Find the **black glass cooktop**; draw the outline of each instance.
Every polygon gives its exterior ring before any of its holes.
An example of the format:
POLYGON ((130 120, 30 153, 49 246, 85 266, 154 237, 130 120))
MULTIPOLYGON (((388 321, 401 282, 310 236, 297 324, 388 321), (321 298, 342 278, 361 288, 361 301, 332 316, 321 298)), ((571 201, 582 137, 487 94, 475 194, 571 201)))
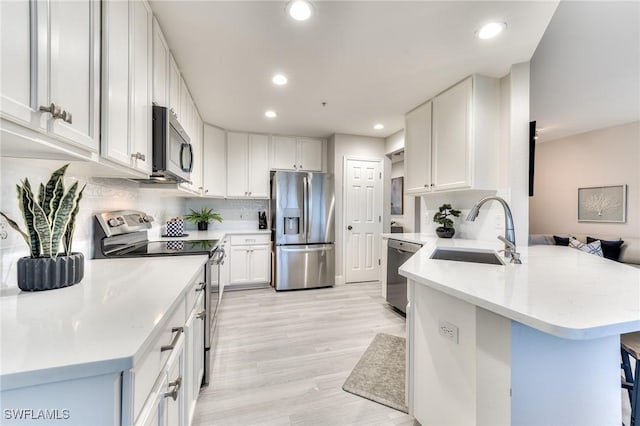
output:
POLYGON ((194 240, 184 241, 174 240, 172 241, 154 241, 144 242, 119 249, 113 250, 109 253, 108 257, 141 257, 162 256, 185 255, 195 255, 200 254, 209 255, 216 245, 219 240, 194 240))

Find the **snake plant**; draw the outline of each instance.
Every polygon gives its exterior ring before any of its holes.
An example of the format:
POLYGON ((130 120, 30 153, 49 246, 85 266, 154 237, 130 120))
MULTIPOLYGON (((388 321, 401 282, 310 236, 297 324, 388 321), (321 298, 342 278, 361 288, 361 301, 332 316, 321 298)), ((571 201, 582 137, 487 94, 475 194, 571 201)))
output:
POLYGON ((53 172, 46 185, 40 183, 37 200, 28 180, 25 178, 21 185, 16 185, 19 205, 28 232, 22 231, 17 223, 8 217, 4 212, 0 213, 7 221, 10 226, 21 234, 30 248, 32 258, 40 258, 44 257, 57 258, 61 241, 64 248, 64 254, 70 255, 75 224, 81 198, 86 185, 78 191, 78 182, 74 182, 66 193, 63 180, 68 164, 53 172))

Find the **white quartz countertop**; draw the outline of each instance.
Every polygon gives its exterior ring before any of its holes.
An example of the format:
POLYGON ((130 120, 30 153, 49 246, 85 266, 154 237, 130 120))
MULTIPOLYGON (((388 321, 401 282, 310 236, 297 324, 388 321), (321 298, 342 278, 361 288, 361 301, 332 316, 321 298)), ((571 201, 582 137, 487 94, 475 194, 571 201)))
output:
POLYGON ((111 373, 129 369, 145 351, 160 330, 159 326, 169 319, 167 314, 182 301, 181 297, 192 280, 201 272, 207 255, 94 260, 85 260, 85 276, 80 283, 66 288, 37 292, 22 292, 16 287, 4 289, 0 293, 1 334, 0 361, 0 382, 2 390, 67 379, 111 373))
POLYGON ((518 247, 523 264, 492 265, 431 259, 432 252, 438 247, 447 247, 476 250, 498 250, 503 248, 502 243, 457 239, 441 239, 419 234, 383 234, 383 238, 396 239, 423 244, 422 248, 399 268, 400 274, 417 282, 549 334, 568 339, 590 339, 640 330, 640 269, 585 253, 573 248, 558 246, 542 246, 518 247))

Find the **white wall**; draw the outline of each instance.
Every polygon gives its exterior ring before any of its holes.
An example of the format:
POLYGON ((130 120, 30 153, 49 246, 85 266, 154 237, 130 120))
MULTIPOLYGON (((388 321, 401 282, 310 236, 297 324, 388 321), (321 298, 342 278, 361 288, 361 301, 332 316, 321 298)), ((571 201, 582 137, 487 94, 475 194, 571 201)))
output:
MULTIPOLYGON (((185 200, 169 195, 164 195, 158 190, 139 190, 137 183, 122 179, 104 179, 87 177, 77 172, 78 166, 72 163, 67 171, 65 184, 68 187, 74 179, 87 186, 80 204, 72 250, 82 252, 87 260, 93 258, 93 223, 95 214, 104 211, 123 209, 139 209, 152 215, 155 219, 153 233, 160 234, 162 226, 167 219, 184 213, 185 200)), ((33 160, 1 158, 0 187, 1 195, 0 209, 25 229, 17 203, 15 185, 27 177, 32 186, 37 188, 40 182, 46 183, 52 171, 64 165, 65 161, 33 160)), ((21 257, 29 255, 29 250, 21 236, 7 225, 4 219, 0 217, 0 225, 7 233, 6 239, 0 239, 0 288, 16 282, 16 262, 21 257)))
MULTIPOLYGON (((344 264, 343 260, 344 252, 344 241, 343 234, 344 230, 343 221, 343 161, 345 156, 361 157, 367 159, 381 159, 385 165, 385 169, 383 172, 383 182, 387 181, 386 177, 389 174, 390 162, 385 156, 385 143, 384 139, 380 138, 352 135, 336 134, 328 139, 328 171, 334 173, 335 179, 335 192, 336 208, 335 212, 336 252, 336 268, 337 284, 344 283, 344 264)), ((383 216, 383 224, 388 224, 390 220, 388 213, 383 216)), ((386 196, 383 197, 383 202, 389 204, 388 191, 386 187, 386 196)))
POLYGON ((564 233, 613 235, 624 237, 640 238, 640 122, 636 121, 628 124, 601 129, 552 141, 537 144, 535 168, 534 195, 530 200, 530 221, 531 233, 559 234, 564 233), (598 223, 577 221, 577 188, 582 187, 627 184, 627 223, 598 223))

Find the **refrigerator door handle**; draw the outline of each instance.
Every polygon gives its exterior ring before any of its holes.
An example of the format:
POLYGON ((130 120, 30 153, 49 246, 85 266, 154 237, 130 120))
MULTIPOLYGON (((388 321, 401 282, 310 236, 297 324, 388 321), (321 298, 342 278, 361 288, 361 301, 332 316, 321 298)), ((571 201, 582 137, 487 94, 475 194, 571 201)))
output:
POLYGON ((310 202, 309 197, 308 179, 305 175, 303 178, 303 221, 304 221, 303 225, 304 241, 308 243, 308 231, 309 227, 308 226, 310 202))

